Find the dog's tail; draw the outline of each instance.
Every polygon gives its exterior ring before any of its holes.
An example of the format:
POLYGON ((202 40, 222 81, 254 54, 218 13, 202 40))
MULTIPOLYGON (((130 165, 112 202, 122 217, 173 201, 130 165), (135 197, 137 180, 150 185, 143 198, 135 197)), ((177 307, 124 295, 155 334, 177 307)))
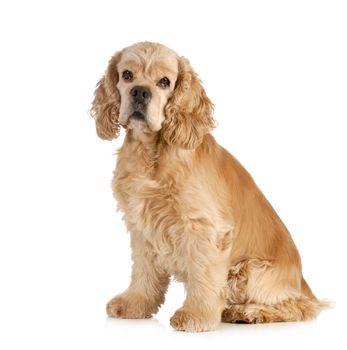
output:
POLYGON ((335 302, 328 299, 318 299, 313 293, 304 278, 302 278, 302 285, 301 285, 303 293, 310 299, 314 305, 314 309, 316 310, 316 317, 322 310, 329 309, 335 307, 335 302))

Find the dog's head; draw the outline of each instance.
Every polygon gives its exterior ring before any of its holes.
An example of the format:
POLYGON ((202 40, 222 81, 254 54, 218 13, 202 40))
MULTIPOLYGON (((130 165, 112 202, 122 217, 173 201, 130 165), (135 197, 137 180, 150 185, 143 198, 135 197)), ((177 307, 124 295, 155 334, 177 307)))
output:
POLYGON ((104 77, 98 82, 92 107, 92 114, 95 118, 97 132, 100 138, 111 140, 119 135, 120 125, 145 133, 156 133, 161 132, 164 140, 169 144, 188 149, 196 148, 201 142, 204 135, 214 127, 214 121, 212 115, 212 104, 206 95, 199 79, 187 59, 178 56, 175 52, 160 44, 144 42, 126 48, 114 55, 110 61, 104 77))

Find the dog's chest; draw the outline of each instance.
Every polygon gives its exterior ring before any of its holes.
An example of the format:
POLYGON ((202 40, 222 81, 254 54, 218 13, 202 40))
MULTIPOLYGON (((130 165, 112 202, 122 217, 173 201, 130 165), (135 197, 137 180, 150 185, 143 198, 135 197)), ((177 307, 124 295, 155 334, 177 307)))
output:
POLYGON ((143 175, 132 175, 128 176, 126 181, 119 180, 120 176, 114 186, 116 199, 117 199, 119 208, 124 214, 123 218, 130 232, 137 232, 152 247, 158 263, 170 273, 184 280, 183 271, 185 270, 177 256, 181 255, 179 246, 177 243, 184 232, 185 219, 181 214, 182 207, 188 204, 182 202, 179 189, 172 183, 164 183, 149 178, 143 175))
POLYGON ((179 214, 182 205, 180 193, 182 194, 182 188, 180 191, 173 183, 167 182, 162 182, 148 177, 144 174, 132 175, 128 174, 125 181, 119 180, 120 176, 115 182, 115 196, 118 202, 119 209, 124 213, 124 218, 127 224, 131 226, 130 228, 142 233, 147 240, 151 241, 155 241, 157 237, 165 234, 168 235, 173 225, 182 219, 179 214))
POLYGON ((124 214, 123 218, 131 234, 134 232, 141 237, 151 246, 158 264, 181 281, 185 279, 187 261, 185 255, 191 240, 196 240, 196 235, 205 235, 217 244, 221 237, 232 230, 231 225, 223 217, 214 193, 210 191, 198 174, 193 174, 181 163, 175 162, 176 166, 171 166, 167 163, 164 171, 154 176, 140 163, 131 163, 123 158, 119 158, 113 182, 113 189, 120 211, 124 214))

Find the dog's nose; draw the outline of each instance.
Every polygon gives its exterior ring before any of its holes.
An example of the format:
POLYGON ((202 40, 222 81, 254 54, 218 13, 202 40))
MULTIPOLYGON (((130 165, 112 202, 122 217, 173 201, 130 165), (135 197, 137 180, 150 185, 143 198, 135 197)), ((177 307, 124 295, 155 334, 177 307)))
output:
POLYGON ((135 86, 130 90, 130 94, 132 97, 134 102, 143 104, 147 104, 150 100, 152 96, 151 92, 148 88, 141 86, 135 86))

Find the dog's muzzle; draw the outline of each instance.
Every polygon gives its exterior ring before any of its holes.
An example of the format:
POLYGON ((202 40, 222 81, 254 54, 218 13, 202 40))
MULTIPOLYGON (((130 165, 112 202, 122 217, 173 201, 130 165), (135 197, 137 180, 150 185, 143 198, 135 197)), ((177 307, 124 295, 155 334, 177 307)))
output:
POLYGON ((151 91, 146 87, 142 86, 135 86, 130 90, 131 102, 132 109, 133 111, 130 117, 140 120, 145 120, 146 113, 147 109, 147 107, 151 99, 152 95, 151 91))

